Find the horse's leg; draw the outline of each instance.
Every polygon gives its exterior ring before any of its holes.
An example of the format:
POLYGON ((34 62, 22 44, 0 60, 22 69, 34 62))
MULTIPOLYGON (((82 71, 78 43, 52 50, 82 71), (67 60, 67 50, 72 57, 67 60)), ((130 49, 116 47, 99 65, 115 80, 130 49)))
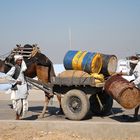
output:
POLYGON ((57 95, 57 98, 59 103, 59 107, 62 108, 61 105, 61 95, 57 95))
POLYGON ((39 118, 43 118, 47 109, 50 99, 49 97, 45 95, 45 99, 44 106, 42 112, 39 116, 39 118))
MULTIPOLYGON (((38 79, 43 83, 48 83, 48 67, 44 67, 44 66, 37 65, 36 67, 37 75, 38 79)), ((47 107, 49 103, 50 99, 49 94, 45 93, 45 99, 44 106, 42 112, 39 116, 39 118, 43 118, 47 109, 47 107)))
POLYGON ((55 113, 57 114, 63 114, 63 110, 61 104, 61 95, 57 95, 57 98, 59 103, 59 107, 60 107, 58 112, 55 113))
POLYGON ((139 104, 139 106, 135 108, 134 119, 138 120, 138 113, 140 106, 139 104))

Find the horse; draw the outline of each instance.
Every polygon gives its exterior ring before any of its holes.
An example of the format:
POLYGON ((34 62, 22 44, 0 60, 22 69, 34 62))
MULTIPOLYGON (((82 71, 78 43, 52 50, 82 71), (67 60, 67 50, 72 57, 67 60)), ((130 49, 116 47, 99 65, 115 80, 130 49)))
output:
MULTIPOLYGON (((32 56, 30 58, 24 57, 24 60, 27 66, 27 70, 25 72, 25 76, 32 78, 36 77, 37 75, 38 80, 42 82, 42 83, 46 83, 51 82, 51 78, 56 76, 54 70, 53 64, 51 60, 45 55, 40 52, 41 51, 36 51, 35 53, 33 52, 32 56)), ((11 53, 8 57, 6 57, 4 61, 0 60, 0 69, 2 69, 6 74, 10 69, 12 64, 13 66, 14 64, 14 54, 11 53), (4 64, 4 68, 3 66, 4 64)), ((45 99, 44 106, 42 112, 39 116, 39 118, 43 118, 47 109, 47 107, 51 98, 53 97, 53 94, 52 94, 45 92, 45 99)), ((25 47, 21 47, 18 45, 16 46, 20 49, 27 48, 35 48, 35 45, 32 46, 28 44, 27 44, 23 46, 25 47)), ((56 95, 59 103, 60 108, 60 112, 62 112, 61 101, 61 96, 56 95)), ((19 52, 22 54, 22 51, 19 52)), ((26 53, 28 52, 27 50, 26 53)))

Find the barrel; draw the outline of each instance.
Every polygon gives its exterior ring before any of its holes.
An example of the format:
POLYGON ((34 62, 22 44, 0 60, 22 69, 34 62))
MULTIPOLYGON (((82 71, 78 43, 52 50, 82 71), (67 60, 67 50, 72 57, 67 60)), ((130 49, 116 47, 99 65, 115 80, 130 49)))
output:
POLYGON ((85 51, 79 51, 71 50, 67 52, 64 58, 64 61, 63 61, 65 69, 68 70, 82 70, 89 73, 99 73, 101 71, 102 65, 102 57, 100 53, 89 52, 85 51))
POLYGON ((122 106, 127 109, 132 109, 136 107, 140 104, 140 90, 137 88, 131 83, 122 77, 120 76, 122 75, 114 75, 112 76, 105 82, 105 86, 104 86, 106 93, 110 95, 114 99, 122 106))
POLYGON ((112 55, 102 54, 102 58, 103 62, 101 63, 103 63, 101 71, 102 74, 104 74, 104 76, 108 76, 112 75, 116 72, 117 66, 118 61, 116 56, 114 55, 112 55))
POLYGON ((65 69, 68 70, 72 70, 72 61, 74 57, 78 51, 74 50, 72 51, 68 51, 65 56, 63 61, 65 69))

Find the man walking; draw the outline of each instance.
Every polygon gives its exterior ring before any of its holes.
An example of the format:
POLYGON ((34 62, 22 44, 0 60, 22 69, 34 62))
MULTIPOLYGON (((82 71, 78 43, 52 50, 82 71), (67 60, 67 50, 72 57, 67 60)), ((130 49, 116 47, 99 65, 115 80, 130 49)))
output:
POLYGON ((15 84, 13 84, 11 91, 11 98, 13 105, 14 110, 15 108, 16 114, 16 120, 18 120, 22 117, 23 118, 28 110, 28 103, 27 99, 28 95, 27 83, 24 76, 24 72, 25 72, 27 68, 22 55, 15 55, 14 58, 15 62, 15 66, 14 66, 8 71, 6 75, 9 76, 10 76, 16 80, 15 84))

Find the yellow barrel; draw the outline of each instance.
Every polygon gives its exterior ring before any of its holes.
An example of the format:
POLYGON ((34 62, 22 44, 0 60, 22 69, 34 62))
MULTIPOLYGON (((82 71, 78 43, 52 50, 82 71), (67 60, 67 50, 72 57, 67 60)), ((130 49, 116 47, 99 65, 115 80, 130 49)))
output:
POLYGON ((83 59, 87 52, 86 51, 82 52, 84 51, 78 51, 76 55, 74 57, 72 61, 72 68, 75 70, 82 70, 82 63, 83 59))

